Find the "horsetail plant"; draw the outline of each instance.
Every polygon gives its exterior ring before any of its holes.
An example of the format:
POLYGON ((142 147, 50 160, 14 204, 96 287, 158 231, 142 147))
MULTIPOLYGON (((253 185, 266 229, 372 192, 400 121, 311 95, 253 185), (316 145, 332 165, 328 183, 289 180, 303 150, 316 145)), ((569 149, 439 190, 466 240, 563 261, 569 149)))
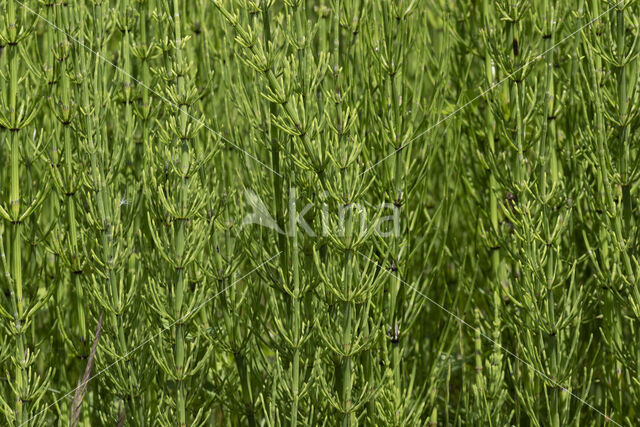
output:
MULTIPOLYGON (((171 339, 167 338, 170 348, 151 349, 152 356, 166 377, 165 387, 173 383, 174 394, 164 396, 162 400, 168 403, 168 411, 158 414, 160 422, 182 425, 203 423, 207 415, 205 408, 191 405, 198 397, 188 394, 187 384, 198 379, 194 375, 203 368, 212 348, 201 350, 199 334, 190 335, 197 319, 192 311, 198 301, 204 299, 205 289, 197 284, 191 289, 189 280, 196 275, 194 262, 206 241, 204 237, 210 233, 210 225, 202 218, 202 211, 208 201, 208 196, 199 179, 198 169, 204 166, 213 151, 201 156, 195 149, 198 143, 198 132, 202 127, 202 121, 193 118, 196 111, 197 93, 191 82, 193 63, 183 54, 189 37, 183 35, 180 2, 176 0, 171 3, 163 2, 165 10, 174 12, 163 16, 167 47, 164 66, 159 71, 164 82, 164 95, 174 103, 165 112, 166 116, 159 133, 159 143, 147 141, 146 151, 153 156, 151 163, 153 170, 145 176, 145 196, 149 205, 148 221, 151 237, 161 258, 151 257, 150 262, 158 262, 160 258, 172 266, 172 270, 150 278, 148 292, 151 298, 149 304, 162 324, 172 324, 171 339), (169 49, 174 57, 168 56, 169 49)), ((210 142, 210 138, 205 138, 204 143, 210 142)))
POLYGON ((2 235, 2 251, 5 291, 0 312, 3 319, 3 328, 9 339, 7 343, 14 350, 13 354, 7 354, 3 362, 7 385, 0 397, 0 403, 7 425, 36 425, 45 419, 38 412, 42 399, 46 393, 54 367, 49 367, 42 371, 36 370, 38 358, 43 356, 29 332, 38 312, 46 303, 51 292, 44 288, 44 295, 39 291, 41 279, 34 272, 28 277, 23 277, 24 264, 29 252, 23 251, 24 236, 28 233, 25 226, 28 218, 37 212, 49 188, 47 184, 31 174, 25 166, 25 160, 42 149, 35 139, 30 138, 28 131, 41 106, 39 101, 32 94, 19 100, 19 91, 25 87, 31 78, 23 55, 18 47, 28 42, 31 36, 33 21, 29 15, 20 10, 13 0, 4 5, 4 21, 1 29, 0 40, 6 50, 3 54, 3 78, 5 87, 0 121, 5 139, 8 143, 9 171, 9 192, 4 191, 0 214, 4 221, 2 235), (32 186, 38 188, 37 193, 31 190, 32 186))
POLYGON ((638 250, 638 37, 638 0, 512 0, 457 2, 446 0, 142 0, 42 1, 6 0, 0 4, 0 287, 0 412, 5 425, 266 426, 355 425, 634 425, 638 423, 640 347, 636 343, 640 309, 638 250))

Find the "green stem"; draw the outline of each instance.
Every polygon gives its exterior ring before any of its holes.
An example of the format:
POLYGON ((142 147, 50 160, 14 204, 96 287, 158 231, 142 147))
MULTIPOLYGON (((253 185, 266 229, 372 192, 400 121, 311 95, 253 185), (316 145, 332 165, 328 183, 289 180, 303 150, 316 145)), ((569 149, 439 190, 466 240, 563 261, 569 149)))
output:
MULTIPOLYGON (((279 260, 283 273, 288 272, 287 239, 285 233, 283 201, 284 189, 283 178, 280 173, 280 148, 278 142, 278 132, 271 124, 271 117, 275 116, 277 112, 277 105, 273 102, 269 102, 269 116, 266 120, 265 133, 266 145, 271 147, 271 169, 273 170, 272 179, 276 220, 277 225, 282 232, 278 234, 278 248, 280 252, 279 260)), ((262 6, 263 33, 265 50, 270 51, 271 34, 269 5, 263 0, 262 6)), ((267 78, 271 87, 275 90, 279 85, 272 70, 267 70, 267 78)))
MULTIPOLYGON (((547 283, 543 284, 547 289, 547 316, 554 332, 550 339, 550 348, 551 362, 550 370, 552 378, 558 378, 558 367, 561 356, 558 344, 558 331, 555 331, 556 318, 553 283, 554 259, 554 245, 551 241, 552 233, 549 220, 552 214, 552 208, 548 202, 551 196, 547 191, 547 178, 550 173, 555 187, 557 176, 554 163, 556 142, 555 137, 555 121, 549 117, 554 114, 554 68, 552 47, 554 38, 553 22, 555 18, 553 8, 548 0, 544 0, 543 8, 545 15, 544 29, 546 54, 545 99, 543 114, 543 127, 538 156, 540 160, 539 171, 539 196, 543 204, 543 234, 548 245, 546 264, 546 271, 547 283)), ((553 389, 552 396, 551 411, 553 422, 557 421, 559 414, 560 395, 559 390, 553 389)))
MULTIPOLYGON (((344 285, 344 293, 348 296, 349 301, 344 302, 343 313, 343 344, 344 348, 350 351, 352 344, 352 321, 354 307, 352 301, 350 301, 353 272, 352 268, 353 256, 352 250, 345 253, 346 275, 344 285)), ((348 427, 355 424, 355 415, 352 409, 352 396, 352 357, 348 356, 342 362, 341 382, 342 386, 341 394, 343 405, 347 412, 344 417, 342 423, 342 427, 348 427)), ((350 217, 347 224, 352 222, 350 217)))
MULTIPOLYGON (((492 169, 489 173, 490 221, 494 233, 498 233, 498 208, 496 192, 497 192, 497 184, 496 177, 492 169)), ((495 121, 491 109, 488 105, 485 111, 485 125, 486 139, 489 155, 493 157, 495 154, 495 133, 494 135, 495 121)), ((494 65, 490 54, 489 47, 485 45, 485 72, 488 87, 492 87, 494 82, 494 65)), ((499 250, 492 250, 492 263, 493 271, 499 284, 500 278, 497 276, 499 268, 500 258, 499 250)), ((486 24, 488 25, 490 14, 488 0, 483 0, 483 14, 486 24)))
MULTIPOLYGON (((11 215, 14 220, 12 224, 12 246, 11 269, 13 288, 13 306, 16 314, 14 324, 16 330, 15 335, 16 340, 15 347, 15 380, 14 387, 16 400, 15 401, 14 415, 16 424, 20 425, 24 422, 28 414, 27 404, 22 399, 29 386, 27 374, 23 363, 26 349, 26 337, 24 327, 24 313, 22 267, 22 222, 17 220, 21 214, 20 173, 19 158, 20 144, 17 108, 18 61, 18 51, 17 44, 6 46, 9 59, 9 97, 8 102, 10 109, 11 124, 14 128, 11 134, 10 193, 10 203, 11 215)), ((9 0, 7 10, 9 24, 16 23, 14 0, 9 0)))
MULTIPOLYGON (((297 213, 296 204, 296 196, 295 189, 291 189, 291 193, 289 210, 290 220, 290 228, 289 233, 291 237, 292 247, 292 251, 291 255, 293 276, 293 285, 292 309, 290 313, 291 319, 291 327, 293 331, 293 342, 296 346, 293 350, 292 382, 291 386, 292 394, 291 423, 292 427, 297 425, 299 397, 300 343, 302 331, 301 318, 299 253, 297 227, 296 217, 297 213)), ((295 182, 295 172, 292 172, 292 181, 295 182)))
MULTIPOLYGON (((186 390, 184 382, 185 372, 185 332, 183 323, 179 321, 174 325, 175 341, 175 351, 174 356, 176 371, 178 377, 176 391, 177 424, 182 427, 187 425, 186 412, 186 390)), ((190 162, 190 153, 189 140, 178 141, 181 145, 180 174, 182 179, 180 189, 181 211, 186 213, 189 189, 187 170, 190 162)), ((176 284, 173 302, 174 306, 174 317, 179 320, 183 315, 183 304, 186 279, 186 272, 184 268, 175 268, 176 284)), ((173 12, 175 51, 175 61, 180 67, 184 64, 182 51, 180 47, 182 42, 180 12, 180 0, 173 0, 173 12)), ((178 221, 178 227, 175 238, 175 248, 176 260, 181 263, 184 259, 186 239, 186 220, 181 217, 178 221)), ((178 123, 180 135, 186 135, 188 115, 182 106, 178 123)), ((177 77, 177 90, 179 94, 185 94, 185 77, 181 75, 177 77)))
MULTIPOLYGON (((629 131, 627 123, 628 106, 627 87, 627 78, 626 73, 627 69, 625 57, 625 37, 626 33, 625 26, 625 9, 620 8, 616 11, 617 23, 617 47, 618 59, 620 66, 617 71, 618 89, 618 118, 621 122, 618 130, 619 134, 619 164, 618 168, 621 179, 622 190, 623 220, 624 230, 631 230, 632 211, 631 186, 629 170, 631 148, 628 140, 629 136, 629 131)), ((631 281, 633 281, 634 271, 631 267, 631 263, 626 255, 625 257, 625 264, 631 281)), ((624 238, 621 232, 620 237, 624 238)))

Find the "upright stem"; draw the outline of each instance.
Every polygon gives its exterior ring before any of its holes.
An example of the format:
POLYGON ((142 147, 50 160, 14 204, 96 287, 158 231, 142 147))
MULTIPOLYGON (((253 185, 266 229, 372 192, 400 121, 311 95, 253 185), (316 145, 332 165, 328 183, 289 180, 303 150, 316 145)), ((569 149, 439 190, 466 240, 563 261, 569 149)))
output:
MULTIPOLYGON (((11 271, 13 286, 13 307, 16 313, 14 325, 16 330, 15 335, 16 339, 15 356, 15 373, 14 386, 16 398, 14 412, 16 424, 21 425, 27 416, 27 403, 22 401, 22 397, 28 388, 28 379, 23 362, 26 355, 26 337, 23 322, 24 313, 22 271, 22 225, 20 221, 14 220, 12 224, 12 248, 11 271)), ((12 218, 17 219, 20 215, 20 172, 19 161, 20 141, 18 127, 17 97, 18 69, 18 51, 17 44, 10 44, 6 47, 9 58, 9 97, 8 102, 10 109, 11 123, 14 128, 11 133, 10 206, 12 218)), ((8 15, 8 23, 16 25, 15 6, 14 0, 9 0, 7 9, 8 15)))
MULTIPOLYGON (((546 61, 545 92, 545 98, 543 118, 543 130, 540 142, 538 157, 540 161, 539 168, 539 196, 543 203, 542 210, 543 231, 546 241, 549 245, 546 262, 546 271, 547 283, 543 284, 547 289, 547 315, 551 325, 555 325, 556 321, 553 282, 555 259, 553 250, 556 246, 551 242, 552 234, 550 227, 550 218, 552 214, 552 209, 549 205, 548 201, 551 195, 547 190, 547 178, 550 173, 554 186, 557 179, 555 160, 555 149, 556 145, 555 136, 555 120, 552 116, 555 108, 554 77, 554 65, 552 48, 554 37, 554 7, 551 0, 544 0, 543 8, 545 15, 545 20, 543 24, 543 36, 545 40, 546 61)), ((558 340, 558 334, 554 333, 550 339, 550 370, 552 377, 556 378, 558 374, 558 366, 560 359, 558 340)), ((552 423, 557 423, 559 418, 560 395, 557 389, 552 391, 551 408, 552 423)))
MULTIPOLYGON (((344 142, 342 127, 343 123, 341 74, 340 70, 342 49, 341 40, 340 22, 341 0, 336 0, 333 23, 333 74, 335 86, 335 95, 338 100, 335 105, 335 124, 338 131, 337 138, 338 147, 341 147, 344 142)), ((355 420, 354 414, 351 409, 351 389, 352 357, 346 357, 341 362, 338 384, 341 388, 340 393, 342 403, 347 413, 343 416, 342 427, 350 427, 355 420)), ((343 330, 342 343, 345 349, 350 349, 352 337, 352 323, 353 309, 351 301, 345 301, 342 308, 343 320, 343 330)), ((343 285, 343 291, 345 295, 350 295, 351 291, 352 269, 352 252, 347 250, 344 257, 346 276, 343 285)), ((348 237, 351 232, 351 212, 347 212, 344 232, 348 237)), ((347 171, 341 171, 342 176, 347 171)))
MULTIPOLYGON (((181 427, 187 425, 186 414, 186 390, 184 382, 185 346, 185 337, 184 324, 180 320, 174 325, 175 341, 175 351, 174 356, 176 371, 178 377, 176 391, 177 424, 181 427)), ((190 155, 189 140, 177 141, 181 144, 180 172, 182 179, 180 189, 181 210, 185 211, 188 200, 188 179, 187 172, 190 161, 190 155)), ((184 268, 180 267, 175 270, 175 289, 173 302, 174 306, 174 316, 178 319, 182 318, 182 314, 186 274, 184 268)), ((181 37, 180 0, 173 0, 173 8, 174 38, 176 45, 175 56, 177 65, 183 66, 183 55, 181 47, 181 37)), ((186 240, 186 221, 178 218, 178 227, 175 237, 175 242, 176 259, 181 263, 184 257, 186 240)), ((179 120, 178 124, 181 136, 186 133, 188 116, 183 107, 179 113, 179 120)), ((185 78, 180 74, 177 78, 177 89, 179 94, 185 94, 185 78)))
MULTIPOLYGON (((125 71, 122 78, 124 79, 123 88, 125 107, 125 131, 123 139, 125 143, 127 152, 131 148, 134 131, 134 124, 133 119, 132 104, 131 100, 132 96, 132 82, 131 78, 132 70, 130 54, 131 36, 131 31, 127 8, 128 2, 123 2, 122 4, 121 17, 124 21, 123 25, 125 25, 121 43, 122 49, 123 67, 125 71)), ((132 154, 135 160, 135 147, 132 154)))
MULTIPOLYGON (((291 255, 293 278, 293 285, 292 309, 290 313, 291 319, 291 327, 293 330, 293 343, 296 345, 293 351, 291 387, 292 392, 291 425, 297 426, 299 395, 300 348, 299 345, 301 337, 301 314, 300 291, 300 278, 299 253, 296 216, 297 215, 296 202, 296 191, 293 187, 290 191, 290 204, 289 208, 290 222, 290 228, 289 232, 291 237, 292 251, 291 255)), ((292 171, 292 181, 295 182, 295 172, 292 171)))
MULTIPOLYGON (((348 356, 342 362, 341 380, 342 384, 341 396, 343 404, 347 412, 344 417, 342 423, 342 427, 349 427, 355 423, 355 415, 352 409, 352 380, 351 376, 352 372, 352 357, 348 356)), ((345 301, 343 309, 343 345, 345 349, 350 350, 352 343, 352 333, 353 311, 354 309, 352 301, 345 301)), ((353 273, 353 252, 349 250, 345 254, 345 259, 346 275, 344 283, 344 294, 350 297, 351 293, 353 273)), ((347 220, 347 224, 352 223, 350 216, 347 220)))
MULTIPOLYGON (((68 116, 67 120, 62 122, 63 130, 64 157, 64 176, 66 207, 69 235, 69 246, 72 256, 71 268, 70 272, 75 291, 75 304, 76 314, 80 331, 80 338, 83 345, 88 344, 84 306, 84 299, 81 278, 81 272, 80 255, 78 243, 78 229, 76 217, 75 194, 74 188, 75 184, 73 158, 73 146, 70 109, 72 101, 71 96, 72 89, 66 66, 70 57, 69 55, 60 63, 60 76, 62 95, 62 117, 68 116)), ((61 26, 68 33, 70 32, 68 10, 69 6, 63 5, 59 10, 61 15, 59 20, 61 26)), ((60 32, 60 43, 65 44, 69 43, 65 34, 60 32)))
MULTIPOLYGON (((498 233, 498 222, 497 183, 496 177, 492 169, 489 171, 489 196, 490 218, 491 227, 494 233, 498 233)), ((488 105, 485 111, 485 129, 487 145, 490 157, 495 155, 495 133, 494 135, 495 121, 491 109, 488 105)), ((489 51, 489 47, 485 45, 485 73, 488 87, 492 87, 494 82, 494 65, 489 51)), ((492 248, 491 257, 492 269, 495 276, 496 284, 499 285, 501 278, 499 277, 500 255, 498 248, 492 248)), ((488 0, 483 0, 483 13, 485 25, 488 25, 490 14, 488 0)))
MULTIPOLYGON (((620 6, 616 11, 616 27, 617 33, 616 48, 618 56, 619 67, 617 71, 618 119, 620 123, 618 131, 618 154, 619 158, 618 171, 621 180, 622 216, 616 214, 616 234, 620 246, 625 247, 627 239, 630 235, 632 215, 631 183, 629 180, 630 146, 628 139, 629 131, 626 121, 628 108, 626 66, 625 56, 626 52, 625 45, 625 11, 624 6, 620 6)), ((616 359, 616 378, 617 386, 612 390, 616 397, 614 401, 618 402, 618 411, 623 411, 622 404, 624 400, 622 393, 623 387, 623 373, 624 365, 616 359)), ((622 249, 622 256, 628 280, 632 283, 637 272, 632 268, 628 250, 622 249)), ((622 340, 621 334, 617 334, 618 342, 622 340)), ((619 330, 620 321, 615 322, 619 330)), ((616 312, 616 317, 620 315, 616 312)))
MULTIPOLYGON (((494 246, 490 248, 491 258, 491 263, 494 310, 494 319, 499 319, 501 315, 500 304, 500 299, 503 278, 501 267, 500 246, 494 246)), ((499 231, 498 212, 498 201, 497 197, 498 187, 497 179, 492 167, 489 171, 489 219, 492 232, 497 236, 499 231)), ((486 142, 486 148, 488 156, 493 158, 496 152, 495 141, 495 119, 491 108, 487 104, 484 115, 486 142)), ((483 366, 481 355, 481 346, 480 329, 477 329, 476 342, 476 372, 479 383, 484 387, 488 385, 482 372, 483 366)), ((490 52, 489 46, 485 46, 485 53, 484 62, 487 87, 492 87, 494 83, 494 64, 490 52)), ((488 30, 489 21, 491 17, 489 6, 489 0, 482 0, 482 11, 485 30, 488 30)), ((494 332, 494 341, 499 344, 500 338, 499 327, 494 332)), ((487 413, 487 419, 491 421, 492 413, 488 408, 487 413)), ((481 390, 482 398, 486 400, 486 389, 481 390)))
MULTIPOLYGON (((404 201, 404 178, 403 157, 404 149, 395 152, 394 166, 393 199, 394 209, 394 232, 392 244, 393 261, 397 267, 400 262, 399 256, 400 248, 400 244, 402 239, 400 221, 402 216, 400 211, 404 201)), ((396 308, 403 303, 398 302, 400 291, 403 284, 398 270, 392 276, 390 315, 390 327, 394 335, 396 329, 401 327, 396 308)), ((393 121, 396 135, 402 135, 401 122, 398 101, 398 97, 396 85, 396 74, 389 75, 389 93, 391 100, 391 106, 393 117, 393 121)), ((400 368, 401 360, 401 355, 400 346, 397 341, 393 346, 392 360, 395 386, 401 388, 401 372, 400 368)), ((398 141, 394 141, 394 145, 401 143, 398 141)))
MULTIPOLYGON (((283 179, 280 173, 280 151, 278 141, 278 132, 271 124, 271 117, 277 114, 277 106, 274 102, 270 102, 269 107, 269 117, 267 117, 265 125, 265 131, 266 145, 271 147, 271 169, 273 170, 272 181, 274 196, 274 205, 277 225, 282 232, 278 236, 278 248, 281 253, 279 258, 283 274, 288 270, 287 241, 285 233, 283 199, 283 179)), ((270 18, 269 8, 266 1, 262 1, 263 34, 265 50, 269 52, 271 39, 270 18)), ((273 70, 269 70, 266 77, 271 80, 275 78, 273 70)), ((274 88, 278 85, 272 85, 274 88)))
MULTIPOLYGON (((616 48, 620 65, 617 71, 618 89, 618 119, 621 123, 618 130, 619 134, 619 165, 618 167, 622 184, 622 192, 623 220, 624 230, 631 230, 632 211, 631 186, 629 172, 631 146, 628 141, 629 135, 629 129, 627 123, 628 106, 627 87, 627 64, 625 58, 626 53, 625 44, 625 37, 626 33, 625 24, 625 8, 620 8, 616 10, 617 26, 617 44, 616 48)), ((628 270, 633 275, 633 270, 628 270)))
MULTIPOLYGON (((54 49, 56 42, 56 36, 51 30, 44 33, 44 45, 46 54, 44 56, 45 63, 43 68, 45 72, 48 89, 46 99, 50 100, 54 92, 56 81, 54 49)), ((56 254, 52 251, 48 251, 47 258, 47 276, 55 280, 57 271, 56 264, 56 254)), ((46 208, 47 212, 47 217, 52 219, 56 217, 58 204, 56 196, 49 198, 46 208)), ((53 168, 57 168, 59 162, 56 138, 51 142, 50 155, 50 160, 53 168)), ((49 115, 45 115, 42 126, 46 129, 54 129, 55 117, 53 118, 49 115)), ((53 22, 55 21, 55 13, 52 7, 46 9, 46 19, 53 22)))

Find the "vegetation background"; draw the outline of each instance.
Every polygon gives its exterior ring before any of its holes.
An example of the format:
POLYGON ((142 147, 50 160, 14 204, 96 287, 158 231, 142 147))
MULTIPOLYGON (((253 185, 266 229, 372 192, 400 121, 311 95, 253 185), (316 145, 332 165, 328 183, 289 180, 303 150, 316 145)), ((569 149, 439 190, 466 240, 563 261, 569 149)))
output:
POLYGON ((639 1, 599 0, 1 0, 0 9, 0 424, 10 426, 161 426, 416 425, 632 426, 640 424, 640 281, 638 252, 639 114, 639 1))

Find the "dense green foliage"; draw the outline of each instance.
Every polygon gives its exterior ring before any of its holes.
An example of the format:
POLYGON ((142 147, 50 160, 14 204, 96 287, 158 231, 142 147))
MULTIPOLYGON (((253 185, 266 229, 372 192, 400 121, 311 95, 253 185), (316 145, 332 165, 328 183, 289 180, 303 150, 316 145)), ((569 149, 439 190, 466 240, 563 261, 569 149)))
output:
POLYGON ((0 425, 142 426, 437 425, 638 425, 640 421, 640 283, 638 247, 640 1, 598 0, 0 0, 0 425))

